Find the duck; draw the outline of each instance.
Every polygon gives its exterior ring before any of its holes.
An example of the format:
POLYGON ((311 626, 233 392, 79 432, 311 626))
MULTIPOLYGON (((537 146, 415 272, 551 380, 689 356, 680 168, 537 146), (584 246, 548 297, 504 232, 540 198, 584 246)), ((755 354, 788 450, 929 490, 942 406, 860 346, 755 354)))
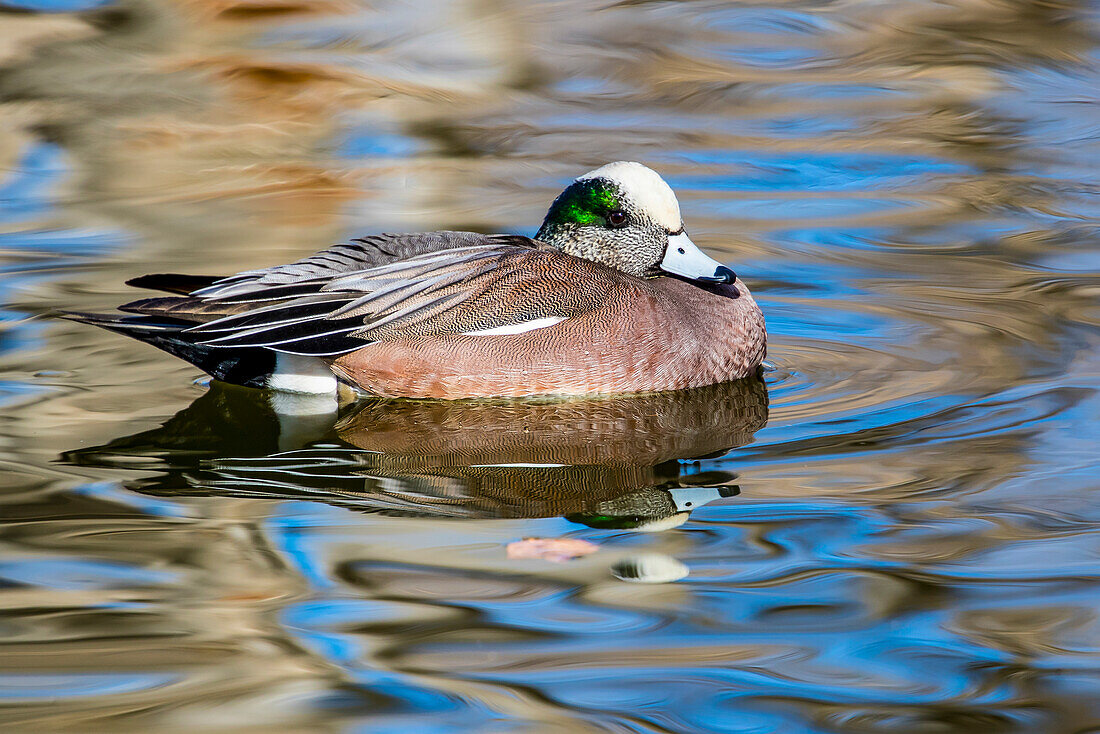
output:
POLYGON ((761 310, 735 271, 705 254, 687 235, 676 194, 657 172, 637 162, 620 161, 601 166, 573 180, 554 200, 535 236, 448 231, 371 235, 338 244, 295 262, 223 276, 162 273, 137 277, 126 284, 165 293, 123 304, 115 313, 65 312, 62 316, 130 336, 187 361, 221 382, 288 393, 335 394, 343 385, 363 394, 387 398, 448 399, 613 395, 689 389, 740 379, 757 373, 766 355, 766 326, 761 310))

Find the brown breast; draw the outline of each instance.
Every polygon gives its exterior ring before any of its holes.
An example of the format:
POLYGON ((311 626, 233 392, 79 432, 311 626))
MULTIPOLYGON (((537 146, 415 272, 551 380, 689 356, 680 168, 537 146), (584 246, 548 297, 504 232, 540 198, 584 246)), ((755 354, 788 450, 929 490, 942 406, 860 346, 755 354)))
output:
POLYGON ((485 336, 447 335, 374 342, 335 361, 334 367, 340 375, 371 393, 392 397, 459 399, 472 397, 607 394, 672 390, 702 386, 744 377, 752 373, 765 357, 766 337, 763 315, 743 283, 706 289, 668 276, 642 281, 625 275, 616 281, 601 306, 556 325, 514 335, 485 336))

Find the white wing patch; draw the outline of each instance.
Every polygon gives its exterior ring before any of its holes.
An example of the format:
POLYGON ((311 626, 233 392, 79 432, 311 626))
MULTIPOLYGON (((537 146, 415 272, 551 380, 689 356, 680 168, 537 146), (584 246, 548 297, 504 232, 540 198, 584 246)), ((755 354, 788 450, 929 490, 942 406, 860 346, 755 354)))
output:
POLYGON ((469 468, 557 468, 569 466, 568 464, 550 463, 503 463, 499 464, 490 464, 470 465, 469 468))
POLYGON ((552 326, 564 321, 568 317, 555 316, 551 317, 545 317, 515 324, 462 333, 463 335, 472 336, 489 336, 510 335, 523 333, 552 326))

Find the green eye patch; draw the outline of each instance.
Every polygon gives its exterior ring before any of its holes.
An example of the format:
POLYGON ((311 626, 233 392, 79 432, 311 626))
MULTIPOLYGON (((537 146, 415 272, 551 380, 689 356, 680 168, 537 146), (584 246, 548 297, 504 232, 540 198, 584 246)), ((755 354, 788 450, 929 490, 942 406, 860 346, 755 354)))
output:
POLYGON ((603 179, 587 179, 573 184, 562 193, 553 203, 546 217, 546 222, 557 224, 570 223, 580 225, 600 225, 605 224, 607 213, 620 208, 619 195, 614 185, 603 179))

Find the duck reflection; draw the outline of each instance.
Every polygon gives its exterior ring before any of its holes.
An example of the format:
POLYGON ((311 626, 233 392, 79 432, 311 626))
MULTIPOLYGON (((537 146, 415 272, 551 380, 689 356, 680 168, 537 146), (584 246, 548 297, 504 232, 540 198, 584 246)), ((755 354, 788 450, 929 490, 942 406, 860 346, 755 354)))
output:
POLYGON ((397 514, 478 518, 529 518, 559 516, 590 526, 658 530, 682 524, 694 508, 738 493, 734 474, 724 471, 698 471, 697 465, 682 462, 716 456, 750 441, 767 420, 767 392, 761 380, 751 379, 688 391, 603 399, 494 402, 472 401, 448 402, 372 400, 331 412, 307 398, 298 399, 217 384, 161 427, 100 446, 66 453, 63 459, 79 464, 163 470, 159 476, 130 483, 131 489, 161 495, 220 495, 315 499, 360 510, 397 514))

